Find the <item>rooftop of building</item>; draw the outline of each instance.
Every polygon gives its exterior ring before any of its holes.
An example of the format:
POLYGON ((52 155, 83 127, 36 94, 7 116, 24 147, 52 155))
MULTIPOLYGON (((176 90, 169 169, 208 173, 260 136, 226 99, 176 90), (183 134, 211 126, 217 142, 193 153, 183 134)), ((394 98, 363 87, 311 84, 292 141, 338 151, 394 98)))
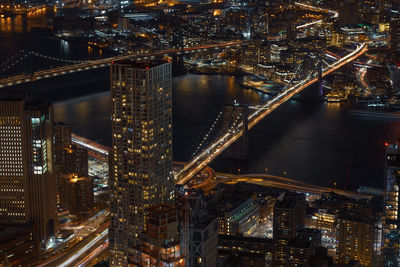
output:
POLYGON ((32 230, 32 226, 28 225, 22 225, 18 226, 12 225, 0 225, 0 244, 2 243, 6 243, 12 241, 17 238, 17 237, 22 235, 25 233, 30 233, 32 230))
POLYGON ((151 213, 162 214, 168 212, 174 211, 176 209, 172 206, 167 204, 157 204, 148 208, 147 211, 151 213))
POLYGON ((112 62, 112 64, 114 64, 127 65, 136 69, 143 69, 143 70, 152 68, 163 65, 164 64, 169 63, 169 61, 161 60, 134 60, 127 59, 125 60, 121 60, 112 62))
POLYGON ((206 214, 204 215, 196 221, 192 227, 194 229, 200 231, 202 231, 208 228, 213 222, 217 220, 217 217, 211 214, 206 214))
POLYGON ((231 196, 225 197, 219 200, 218 208, 217 209, 217 213, 223 215, 221 214, 227 213, 236 212, 235 210, 240 207, 243 206, 252 205, 252 198, 247 196, 233 195, 231 196))
POLYGON ((48 108, 50 104, 44 102, 36 101, 31 100, 29 96, 24 94, 21 92, 12 93, 8 92, 4 92, 6 93, 0 93, 0 101, 10 101, 19 102, 24 101, 26 111, 27 110, 37 110, 45 108, 46 109, 48 108))
POLYGON ((290 192, 286 192, 284 197, 283 197, 282 201, 277 201, 274 207, 274 208, 289 209, 293 209, 296 207, 297 203, 297 201, 305 201, 305 196, 302 194, 297 194, 299 193, 288 191, 290 192))
POLYGON ((23 93, 19 92, 12 93, 10 92, 4 92, 0 93, 0 101, 21 101, 25 99, 25 95, 23 93))
POLYGON ((299 230, 298 229, 298 233, 313 234, 320 234, 321 232, 322 231, 318 229, 308 228, 303 228, 299 230))
POLYGON ((345 210, 340 210, 338 214, 338 219, 341 220, 356 222, 364 224, 368 224, 372 225, 374 221, 374 218, 368 214, 360 213, 359 211, 345 210))
POLYGON ((56 122, 55 121, 54 126, 63 127, 71 127, 70 124, 63 122, 56 122))
POLYGON ((229 235, 219 234, 218 236, 220 241, 226 240, 227 242, 227 240, 239 242, 257 243, 272 244, 274 239, 257 237, 249 236, 243 236, 243 234, 229 235))
POLYGON ((311 241, 307 241, 302 239, 297 239, 298 238, 294 239, 290 239, 287 245, 288 247, 293 248, 305 249, 310 248, 312 243, 311 241))
POLYGON ((246 218, 250 215, 253 215, 254 213, 259 207, 258 205, 252 205, 246 209, 241 211, 235 215, 232 219, 233 222, 239 222, 246 218))

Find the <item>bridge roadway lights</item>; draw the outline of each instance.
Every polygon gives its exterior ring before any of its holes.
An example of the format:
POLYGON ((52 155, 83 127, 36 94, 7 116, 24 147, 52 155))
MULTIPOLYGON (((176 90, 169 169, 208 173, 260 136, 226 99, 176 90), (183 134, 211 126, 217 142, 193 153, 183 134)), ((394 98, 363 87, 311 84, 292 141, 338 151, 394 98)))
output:
MULTIPOLYGON (((47 75, 45 71, 38 72, 42 74, 36 77, 28 78, 7 83, 0 85, 0 87, 10 86, 15 84, 19 84, 25 82, 30 82, 35 80, 39 80, 45 78, 57 76, 69 73, 73 73, 79 71, 87 70, 92 69, 108 66, 110 65, 110 62, 107 62, 109 60, 113 60, 134 58, 134 55, 130 55, 128 56, 120 56, 107 59, 103 60, 100 60, 100 62, 105 62, 107 63, 99 63, 94 65, 83 67, 85 66, 75 67, 72 69, 66 70, 60 66, 60 71, 53 73, 47 73, 47 75)), ((178 55, 186 54, 192 51, 207 51, 211 48, 216 49, 220 48, 216 45, 217 46, 213 46, 205 48, 191 48, 190 50, 178 51, 178 55)), ((149 56, 145 57, 139 57, 136 59, 141 60, 150 58, 154 58, 154 54, 153 56, 149 56)), ((242 45, 240 44, 230 44, 226 45, 221 45, 224 47, 228 47, 242 45)), ((161 55, 168 56, 171 52, 165 52, 161 55)), ((175 51, 170 51, 173 52, 175 51)))

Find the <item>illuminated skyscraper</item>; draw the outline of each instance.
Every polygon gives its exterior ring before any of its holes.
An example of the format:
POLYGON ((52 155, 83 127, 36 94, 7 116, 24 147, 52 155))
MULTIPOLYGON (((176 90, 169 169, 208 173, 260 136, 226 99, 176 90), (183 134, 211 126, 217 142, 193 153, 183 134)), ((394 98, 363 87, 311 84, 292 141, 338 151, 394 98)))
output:
POLYGON ((349 211, 340 212, 337 224, 337 236, 336 261, 340 264, 346 264, 352 260, 360 262, 363 266, 372 267, 373 255, 373 248, 374 234, 373 217, 362 213, 361 211, 357 210, 357 212, 349 211))
POLYGON ((399 198, 400 186, 400 147, 396 144, 387 144, 386 151, 386 157, 384 193, 384 198, 385 206, 384 213, 385 217, 384 230, 384 263, 394 266, 400 261, 400 212, 399 207, 400 202, 399 198))
POLYGON ((93 180, 91 177, 81 177, 75 174, 63 174, 60 178, 65 180, 65 200, 66 206, 70 212, 75 215, 80 219, 86 218, 93 213, 94 203, 93 180))
POLYGON ((360 5, 360 1, 358 0, 346 0, 344 1, 340 1, 339 4, 339 15, 338 22, 339 26, 344 27, 342 26, 356 25, 359 23, 361 18, 359 10, 360 5))
POLYGON ((70 146, 72 144, 71 131, 71 126, 67 124, 60 122, 54 124, 54 147, 57 148, 62 148, 70 146))
POLYGON ((174 197, 174 184, 172 170, 172 107, 171 64, 159 61, 146 62, 126 61, 121 61, 111 65, 112 126, 112 151, 110 165, 111 213, 110 238, 110 262, 111 266, 126 265, 132 258, 133 248, 138 242, 138 234, 145 230, 145 210, 153 205, 172 201, 174 197))
POLYGON ((392 51, 393 52, 397 52, 395 51, 399 50, 400 36, 400 20, 396 19, 392 19, 390 22, 390 47, 392 51))
POLYGON ((0 216, 0 224, 20 225, 30 223, 34 223, 34 233, 36 241, 45 241, 54 236, 56 221, 56 183, 53 172, 52 150, 53 122, 51 105, 28 103, 20 99, 15 100, 0 100, 0 216))
POLYGON ((178 222, 177 213, 174 207, 166 204, 158 204, 147 209, 146 231, 140 234, 140 244, 137 248, 138 256, 133 261, 133 266, 165 266, 184 267, 185 265, 184 255, 181 254, 180 243, 178 232, 178 222))
POLYGON ((273 220, 273 228, 274 250, 274 266, 286 266, 287 260, 287 253, 286 248, 290 239, 296 238, 296 232, 304 227, 305 223, 305 211, 306 213, 305 196, 294 192, 287 192, 282 200, 283 201, 277 201, 274 207, 273 220))

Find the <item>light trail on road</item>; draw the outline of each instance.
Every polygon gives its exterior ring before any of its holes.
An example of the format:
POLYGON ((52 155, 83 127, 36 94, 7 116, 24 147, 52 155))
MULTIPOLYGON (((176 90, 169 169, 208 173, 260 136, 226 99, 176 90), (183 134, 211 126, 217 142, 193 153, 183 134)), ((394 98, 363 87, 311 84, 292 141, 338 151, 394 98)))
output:
POLYGON ((294 4, 296 5, 304 8, 307 9, 319 12, 329 13, 333 14, 333 18, 334 18, 338 17, 339 13, 336 11, 323 8, 314 6, 307 4, 299 2, 295 2, 294 4))
POLYGON ((86 253, 87 253, 89 249, 90 249, 98 242, 103 238, 105 238, 108 234, 108 229, 106 229, 102 232, 87 244, 76 252, 65 261, 61 264, 57 266, 61 267, 65 267, 69 266, 74 263, 77 259, 86 253))
POLYGON ((108 248, 109 244, 108 238, 105 242, 91 252, 87 255, 86 254, 85 258, 80 261, 79 262, 79 263, 74 265, 74 267, 81 267, 85 266, 91 262, 94 258, 101 254, 104 250, 108 248))
POLYGON ((299 181, 285 177, 281 177, 272 175, 264 174, 250 174, 238 175, 222 173, 216 173, 217 178, 227 179, 247 182, 261 185, 271 187, 288 190, 292 190, 307 193, 317 194, 321 194, 325 192, 332 192, 349 197, 359 199, 369 199, 373 197, 370 195, 353 192, 339 189, 321 186, 310 184, 305 182, 299 181))
POLYGON ((161 55, 165 55, 173 53, 177 53, 178 54, 186 52, 212 48, 225 47, 235 46, 244 44, 248 41, 240 40, 238 41, 231 41, 223 43, 216 44, 204 45, 193 47, 189 47, 181 49, 174 49, 164 50, 156 52, 152 52, 144 55, 121 55, 98 60, 89 61, 81 63, 34 72, 32 75, 19 75, 3 79, 0 79, 0 88, 3 87, 11 86, 34 81, 58 76, 77 72, 109 66, 111 64, 115 61, 125 60, 130 59, 146 59, 161 55))

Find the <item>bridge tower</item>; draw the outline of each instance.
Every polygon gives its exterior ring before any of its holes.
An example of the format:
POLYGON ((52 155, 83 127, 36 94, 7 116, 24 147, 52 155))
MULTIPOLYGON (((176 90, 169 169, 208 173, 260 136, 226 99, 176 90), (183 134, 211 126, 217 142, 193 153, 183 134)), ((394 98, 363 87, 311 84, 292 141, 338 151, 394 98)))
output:
POLYGON ((23 67, 23 74, 26 75, 33 75, 34 71, 33 66, 33 56, 31 52, 29 52, 29 53, 25 59, 24 58, 23 67))
POLYGON ((179 49, 180 51, 179 53, 175 54, 173 54, 172 59, 172 69, 174 73, 180 73, 184 71, 185 70, 184 63, 184 48, 183 35, 182 30, 178 27, 174 27, 173 32, 172 40, 172 44, 174 49, 179 49))
POLYGON ((320 99, 322 99, 324 94, 323 90, 322 77, 322 57, 323 56, 319 55, 317 67, 318 69, 318 78, 317 97, 320 99))
POLYGON ((293 22, 295 19, 296 14, 295 13, 295 9, 294 5, 293 0, 290 0, 288 4, 288 9, 289 9, 287 13, 286 33, 286 38, 288 42, 290 42, 294 39, 296 39, 296 28, 293 22))
POLYGON ((231 130, 235 130, 239 123, 243 122, 242 135, 239 139, 223 152, 223 157, 228 159, 241 160, 247 160, 249 157, 249 151, 248 128, 248 116, 249 114, 248 107, 243 105, 239 105, 235 103, 234 105, 228 105, 224 106, 222 127, 222 131, 225 132, 231 130))

